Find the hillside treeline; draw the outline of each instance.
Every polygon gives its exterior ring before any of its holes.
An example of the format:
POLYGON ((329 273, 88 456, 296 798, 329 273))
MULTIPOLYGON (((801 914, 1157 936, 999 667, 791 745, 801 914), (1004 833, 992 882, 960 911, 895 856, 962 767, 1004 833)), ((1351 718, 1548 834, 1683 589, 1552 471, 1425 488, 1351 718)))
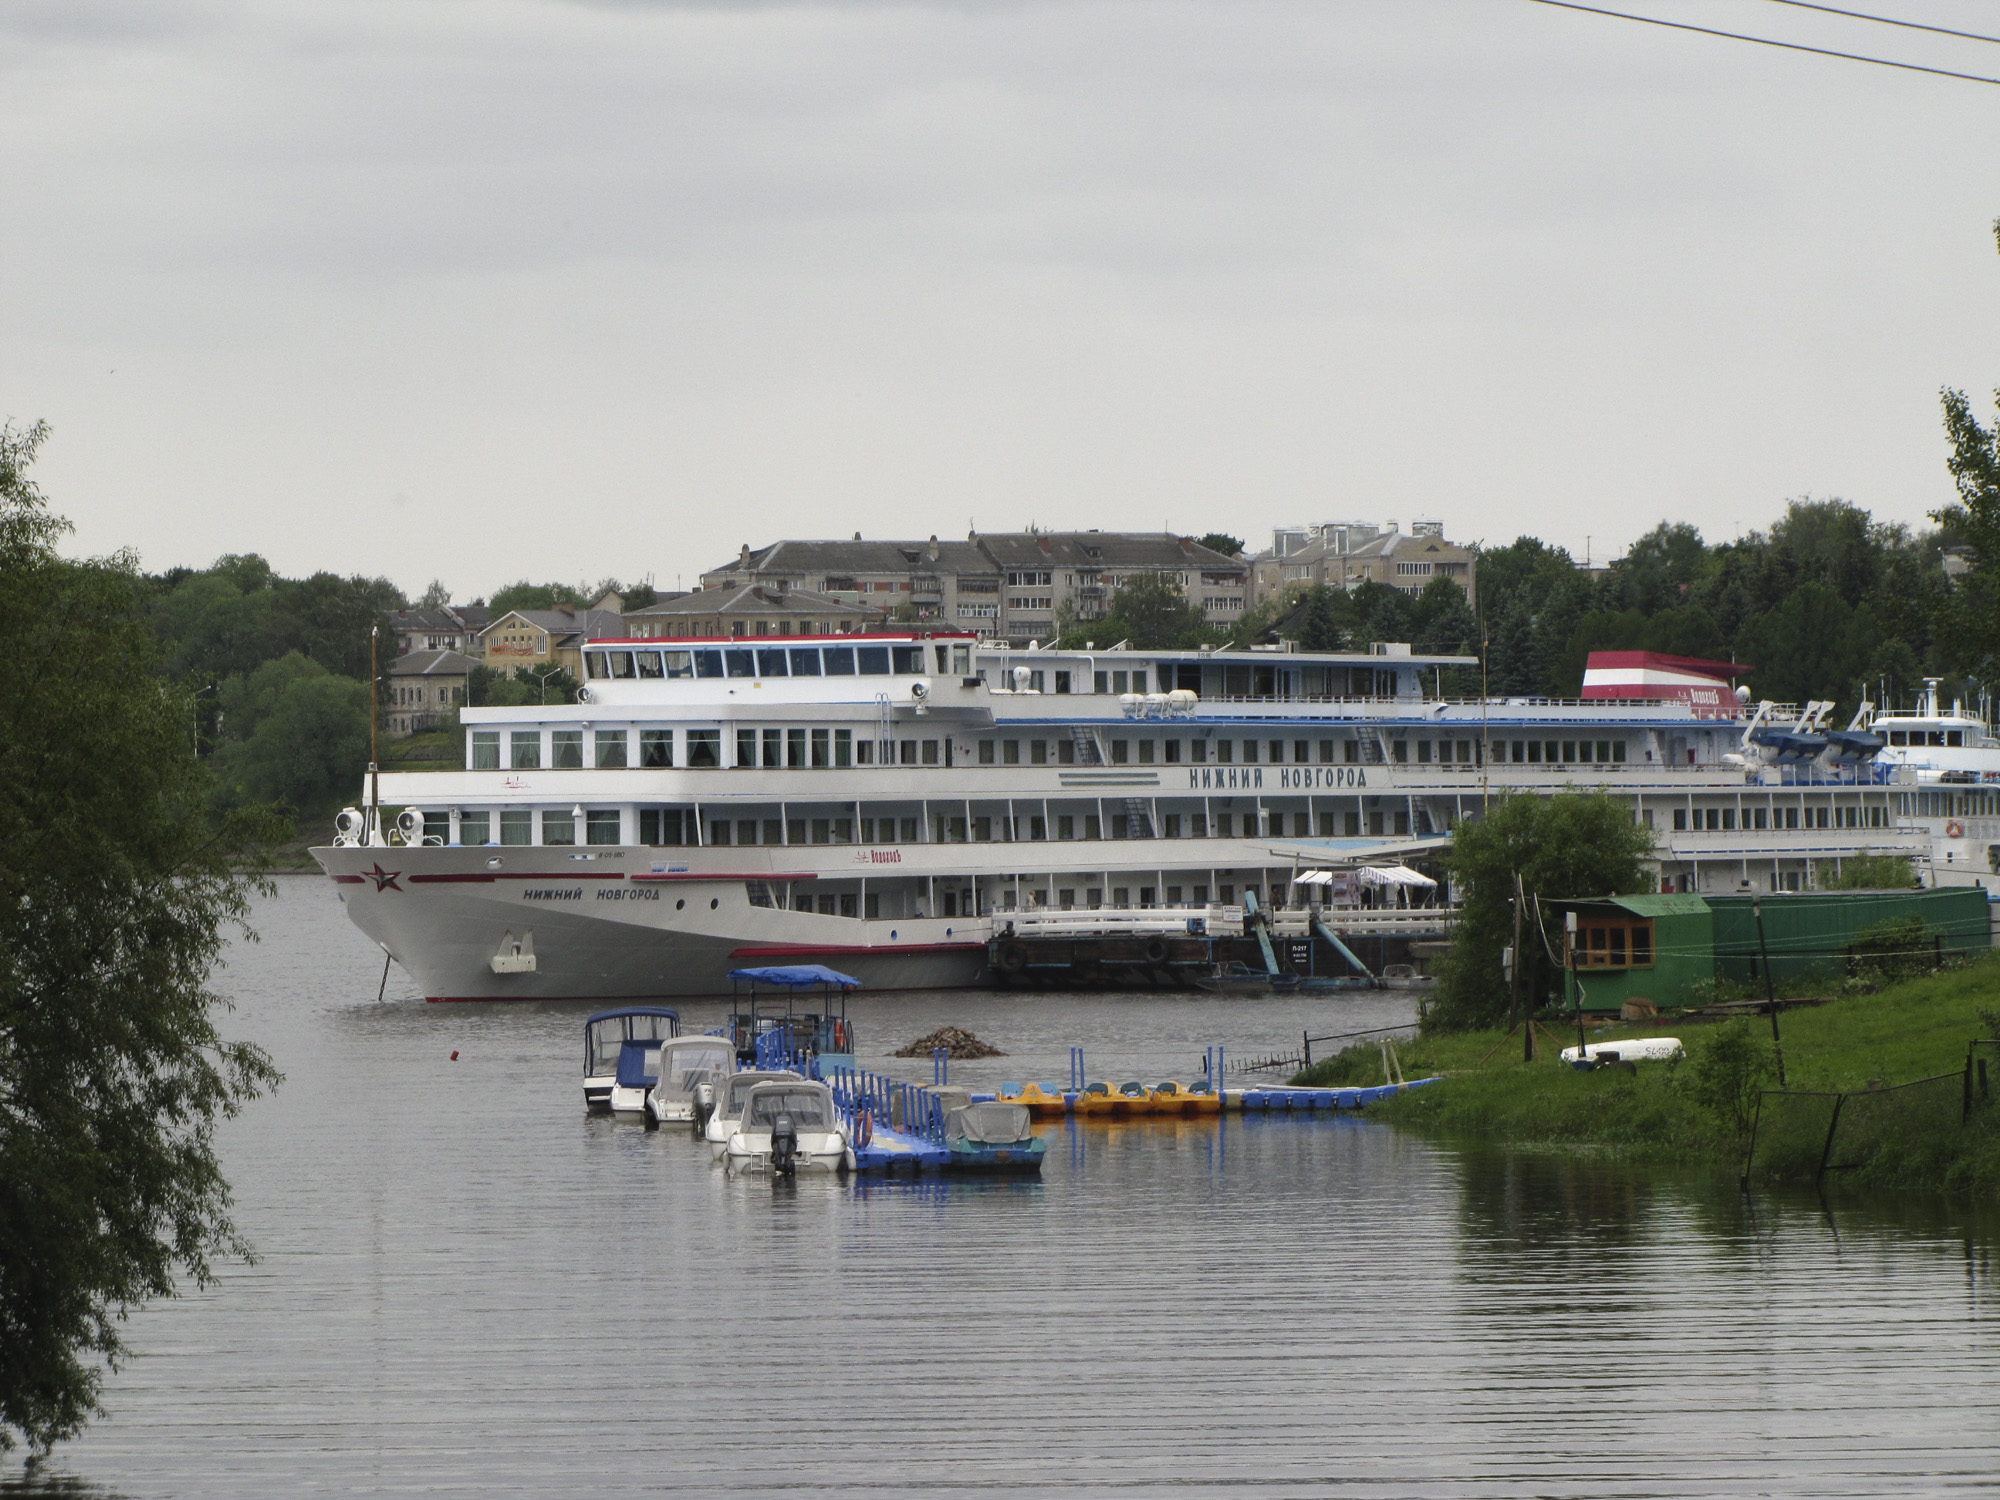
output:
MULTIPOLYGON (((1904 704, 1926 675, 1946 677, 1961 692, 1985 670, 1992 643, 1965 615, 1966 602, 1945 573, 1946 550, 1964 545, 1963 523, 1949 511, 1942 526, 1920 532, 1877 521, 1857 506, 1836 499, 1792 501, 1774 526, 1713 544, 1690 525, 1663 522, 1608 568, 1585 573, 1565 551, 1528 536, 1481 553, 1477 567, 1477 617, 1448 580, 1435 580, 1417 597, 1371 583, 1349 595, 1323 587, 1302 590, 1260 607, 1235 633, 1240 641, 1283 635, 1310 649, 1357 649, 1381 640, 1411 641, 1420 651, 1476 655, 1485 641, 1489 688, 1495 694, 1575 697, 1592 650, 1642 649, 1751 664, 1748 684, 1756 697, 1793 702, 1834 698, 1848 713, 1859 700, 1904 704)), ((1458 690, 1477 691, 1476 672, 1460 673, 1458 690)))

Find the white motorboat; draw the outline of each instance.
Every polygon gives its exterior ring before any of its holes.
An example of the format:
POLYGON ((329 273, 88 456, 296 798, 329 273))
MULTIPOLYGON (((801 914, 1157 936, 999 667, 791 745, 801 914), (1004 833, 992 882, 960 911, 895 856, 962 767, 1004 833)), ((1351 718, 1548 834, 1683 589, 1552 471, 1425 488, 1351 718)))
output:
POLYGON ((585 1023, 586 1053, 584 1091, 587 1110, 637 1113, 644 1109, 647 1093, 658 1079, 661 1044, 680 1033, 679 1012, 668 1007, 630 1007, 595 1013, 585 1023))
POLYGON ((1379 982, 1382 988, 1396 990, 1413 990, 1426 991, 1435 989, 1437 982, 1436 976, 1421 974, 1410 964, 1391 964, 1384 967, 1379 982))
POLYGON ((760 1082, 749 1090, 741 1116, 727 1142, 725 1160, 731 1171, 764 1170, 784 1175, 801 1170, 836 1171, 844 1167, 848 1141, 840 1122, 831 1089, 824 1083, 803 1079, 760 1082))
POLYGON ((650 1123, 685 1122, 695 1119, 697 1090, 704 1084, 714 1087, 736 1072, 736 1048, 728 1036, 703 1035, 675 1038, 661 1043, 656 1082, 647 1096, 645 1107, 650 1123))
POLYGON ((760 1083, 800 1079, 802 1075, 786 1070, 745 1070, 731 1075, 716 1088, 714 1107, 704 1125, 703 1138, 709 1143, 713 1160, 719 1161, 724 1158, 729 1140, 741 1118, 750 1090, 760 1083))

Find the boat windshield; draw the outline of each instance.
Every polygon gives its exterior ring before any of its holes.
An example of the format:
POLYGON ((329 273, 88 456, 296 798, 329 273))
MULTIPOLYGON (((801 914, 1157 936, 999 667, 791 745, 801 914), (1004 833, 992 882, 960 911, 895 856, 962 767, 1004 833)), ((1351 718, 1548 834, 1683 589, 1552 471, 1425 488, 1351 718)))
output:
POLYGON ((830 1130, 831 1112, 828 1096, 819 1090, 766 1088, 751 1095, 744 1124, 747 1131, 770 1131, 779 1115, 789 1115, 800 1132, 830 1130))
POLYGON ((760 1083, 773 1081, 777 1075, 767 1072, 754 1072, 732 1075, 725 1096, 718 1102, 717 1115, 725 1119, 740 1118, 751 1089, 760 1083))
POLYGON ((734 1064, 734 1047, 727 1039, 716 1039, 711 1045, 691 1046, 684 1044, 673 1048, 664 1069, 663 1091, 677 1097, 691 1097, 695 1086, 704 1081, 713 1081, 727 1075, 734 1064))

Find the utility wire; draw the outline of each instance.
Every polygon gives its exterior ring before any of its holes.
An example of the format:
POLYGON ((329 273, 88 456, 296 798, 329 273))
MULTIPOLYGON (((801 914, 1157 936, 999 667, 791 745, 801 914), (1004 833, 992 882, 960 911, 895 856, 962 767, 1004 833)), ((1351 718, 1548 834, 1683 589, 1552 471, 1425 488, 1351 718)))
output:
POLYGON ((1535 3, 1707 35, 1909 71, 2000 86, 2000 78, 1965 73, 1738 33, 1580 4, 1572 0, 1531 0, 1535 3))
POLYGON ((1840 16, 1964 39, 2000 44, 2000 37, 1966 32, 1923 23, 1853 11, 1818 3, 1813 0, 1771 0, 1771 2, 1840 16))

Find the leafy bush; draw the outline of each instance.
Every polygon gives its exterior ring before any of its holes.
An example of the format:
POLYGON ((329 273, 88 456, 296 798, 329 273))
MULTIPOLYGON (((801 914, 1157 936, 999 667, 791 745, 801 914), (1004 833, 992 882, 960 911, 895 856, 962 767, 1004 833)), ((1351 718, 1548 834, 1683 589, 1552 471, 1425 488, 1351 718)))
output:
POLYGON ((1746 1019, 1739 1019, 1715 1028, 1708 1036, 1698 1039, 1688 1050, 1687 1061, 1676 1070, 1676 1082, 1686 1095, 1722 1119, 1740 1136, 1748 1132, 1758 1093, 1775 1073, 1775 1057, 1771 1044, 1755 1034, 1746 1019))

